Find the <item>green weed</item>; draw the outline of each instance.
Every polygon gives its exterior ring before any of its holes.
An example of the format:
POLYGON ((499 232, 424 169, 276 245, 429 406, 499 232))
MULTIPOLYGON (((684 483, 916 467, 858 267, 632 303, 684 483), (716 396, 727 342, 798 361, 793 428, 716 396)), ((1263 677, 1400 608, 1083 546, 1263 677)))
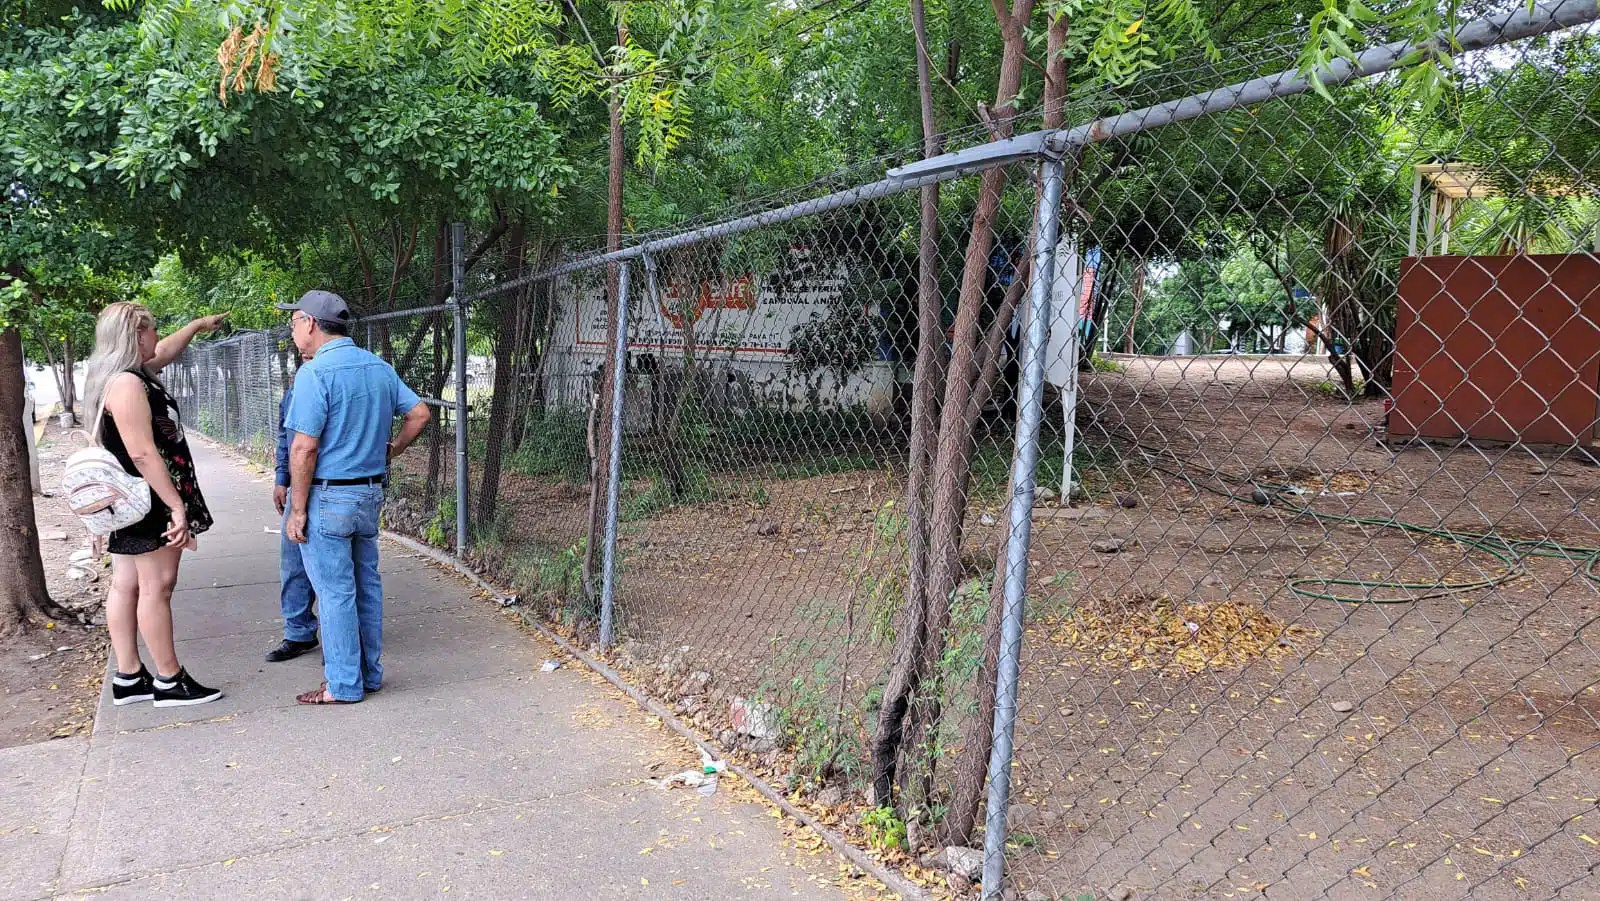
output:
POLYGON ((1126 373, 1128 369, 1127 365, 1123 363, 1105 358, 1097 354, 1091 356, 1090 363, 1091 367, 1095 372, 1106 373, 1126 373))
POLYGON ((766 680, 757 691, 757 697, 778 709, 778 727, 786 745, 796 751, 795 772, 816 781, 837 773, 852 781, 861 772, 865 757, 862 743, 867 705, 851 702, 840 694, 840 663, 851 655, 848 640, 841 652, 832 646, 838 635, 851 633, 850 615, 826 600, 816 600, 796 611, 805 624, 804 636, 773 643, 774 670, 795 674, 783 681, 766 680))
POLYGON ((530 477, 549 478, 572 483, 587 482, 589 464, 586 440, 586 421, 583 415, 575 411, 554 408, 536 419, 530 419, 521 446, 509 462, 510 467, 517 472, 530 477))
POLYGON ((455 536, 457 524, 456 519, 456 496, 452 493, 442 496, 439 500, 433 515, 424 526, 423 533, 424 540, 429 544, 438 547, 446 547, 455 536))
POLYGON ((535 549, 522 552, 512 562, 518 585, 529 594, 544 597, 560 606, 569 625, 574 625, 592 618, 598 613, 586 599, 582 587, 582 568, 587 544, 586 539, 581 539, 569 545, 553 551, 546 549, 535 549))
POLYGON ((892 807, 885 806, 868 811, 861 816, 861 823, 866 832, 869 846, 882 851, 905 850, 907 841, 907 829, 905 821, 899 818, 892 807))

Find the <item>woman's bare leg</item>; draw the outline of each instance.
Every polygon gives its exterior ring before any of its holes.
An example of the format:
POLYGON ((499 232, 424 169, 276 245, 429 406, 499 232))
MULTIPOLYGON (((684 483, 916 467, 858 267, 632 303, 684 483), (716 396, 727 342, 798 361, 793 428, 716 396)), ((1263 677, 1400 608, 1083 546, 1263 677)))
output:
POLYGON ((173 626, 170 605, 172 592, 177 578, 182 549, 170 547, 136 557, 138 572, 138 598, 137 617, 139 631, 152 655, 157 677, 168 678, 178 674, 180 666, 175 648, 173 626))
POLYGON ((113 555, 112 574, 106 605, 107 628, 110 634, 117 671, 131 675, 138 673, 142 666, 137 643, 139 621, 137 616, 140 588, 136 557, 113 555))

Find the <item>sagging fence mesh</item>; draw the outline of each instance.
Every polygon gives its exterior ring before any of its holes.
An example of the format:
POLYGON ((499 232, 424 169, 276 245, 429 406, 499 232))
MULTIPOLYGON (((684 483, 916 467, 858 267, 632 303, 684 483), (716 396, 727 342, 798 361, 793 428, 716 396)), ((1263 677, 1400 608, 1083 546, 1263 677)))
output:
MULTIPOLYGON (((1587 898, 1600 894, 1600 833, 1593 829, 1600 706, 1596 436, 1600 425, 1600 260, 1596 260, 1600 49, 1585 31, 1462 53, 1450 104, 1422 111, 1386 76, 1187 119, 1087 132, 1059 161, 972 162, 958 175, 835 193, 916 158, 894 159, 740 213, 730 225, 644 237, 627 260, 590 257, 499 224, 465 240, 469 380, 457 386, 450 310, 398 318, 361 338, 448 416, 397 471, 390 523, 448 548, 454 540, 453 392, 467 392, 471 559, 519 586, 532 614, 592 636, 610 618, 613 660, 640 685, 887 854, 984 844, 1022 897, 1276 898, 1587 898), (623 321, 618 498, 608 514, 615 322, 623 321), (984 824, 994 762, 1011 775, 1008 808, 984 824), (1016 653, 1014 747, 990 743, 1011 713, 1004 660, 1016 653), (615 537, 613 609, 604 610, 607 527, 615 537), (1005 565, 1019 538, 1028 552, 1025 576, 1005 565), (1008 573, 1027 604, 1003 604, 1008 573), (1009 610, 1021 641, 1004 643, 1009 610)), ((185 414, 211 435, 256 450, 288 366, 268 335, 197 346, 185 361, 185 414)), ((1193 88, 1150 78, 1125 96, 1161 102, 1193 88)), ((1292 65, 1292 49, 1264 50, 1243 62, 1265 72, 1292 65)))

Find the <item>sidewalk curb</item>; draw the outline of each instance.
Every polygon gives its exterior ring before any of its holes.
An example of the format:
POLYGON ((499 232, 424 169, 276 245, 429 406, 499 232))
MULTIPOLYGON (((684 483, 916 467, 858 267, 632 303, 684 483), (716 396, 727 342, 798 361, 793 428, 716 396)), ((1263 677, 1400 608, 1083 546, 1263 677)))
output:
MULTIPOLYGON (((786 814, 819 834, 835 852, 863 871, 873 876, 905 901, 929 901, 930 897, 926 892, 852 844, 836 831, 821 823, 789 801, 780 791, 760 777, 739 764, 729 759, 728 769, 743 779, 786 814)), ((520 619, 625 693, 640 706, 704 752, 720 760, 725 755, 681 721, 671 710, 634 687, 605 663, 579 648, 535 619, 524 616, 520 619)), ((385 529, 381 534, 384 538, 422 555, 439 565, 450 569, 490 594, 501 597, 512 594, 492 583, 455 557, 409 537, 385 529)))

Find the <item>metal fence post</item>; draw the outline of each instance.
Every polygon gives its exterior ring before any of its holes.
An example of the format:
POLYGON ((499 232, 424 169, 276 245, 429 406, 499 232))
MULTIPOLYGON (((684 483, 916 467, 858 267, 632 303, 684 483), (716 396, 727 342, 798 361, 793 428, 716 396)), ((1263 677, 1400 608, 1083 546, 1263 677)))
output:
POLYGON ((984 901, 1000 901, 1004 880, 1006 832, 1024 614, 1024 602, 1041 421, 1045 361, 1065 165, 1061 157, 1043 159, 1039 168, 1042 184, 1025 343, 1022 354, 1018 411, 1003 597, 1004 610, 998 667, 986 814, 982 894, 984 901))
MULTIPOLYGON (((612 395, 611 399, 609 461, 602 569, 602 587, 599 642, 602 647, 608 647, 613 641, 614 621, 615 556, 619 512, 620 474, 623 420, 624 384, 629 313, 628 299, 631 264, 625 261, 619 264, 617 339, 614 347, 612 395)), ((653 285, 653 263, 650 257, 645 256, 648 282, 653 285)))
POLYGON ((452 298, 454 326, 456 445, 456 506, 457 556, 463 555, 467 550, 469 538, 469 521, 468 420, 469 412, 467 376, 467 353, 468 303, 465 290, 465 222, 452 223, 451 235, 452 251, 452 298))

